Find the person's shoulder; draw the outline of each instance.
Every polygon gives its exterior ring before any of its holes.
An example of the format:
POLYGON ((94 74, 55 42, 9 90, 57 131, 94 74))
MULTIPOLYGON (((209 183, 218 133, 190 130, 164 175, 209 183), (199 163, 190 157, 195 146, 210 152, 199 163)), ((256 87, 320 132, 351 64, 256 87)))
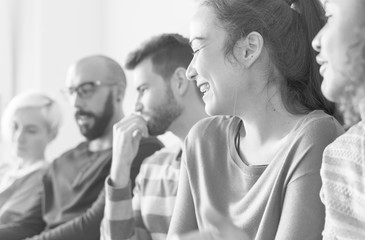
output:
POLYGON ((39 173, 46 172, 50 167, 51 163, 47 160, 44 160, 36 164, 33 169, 35 169, 31 172, 41 172, 39 173))
POLYGON ((318 161, 319 158, 322 159, 323 152, 326 147, 330 144, 335 141, 337 137, 341 135, 344 131, 341 125, 337 121, 334 117, 328 115, 322 111, 313 111, 307 115, 302 118, 297 124, 294 130, 291 134, 288 141, 288 151, 298 154, 295 161, 301 161, 304 159, 310 159, 305 161, 311 167, 320 167, 321 161, 318 161), (310 153, 307 158, 300 157, 305 153, 310 153), (316 156, 314 157, 308 157, 310 156, 316 156))
POLYGON ((149 157, 146 159, 144 161, 142 165, 148 165, 152 164, 159 165, 167 165, 172 164, 172 162, 176 160, 176 158, 181 150, 182 149, 180 144, 177 143, 168 147, 164 147, 157 151, 149 157))
POLYGON ((215 134, 218 132, 225 132, 227 131, 227 127, 231 125, 233 122, 237 121, 237 118, 230 116, 212 116, 214 117, 209 117, 202 119, 195 124, 191 129, 189 132, 189 138, 202 138, 209 137, 210 134, 215 134))
POLYGON ((283 153, 288 164, 284 165, 289 168, 289 172, 293 172, 292 181, 310 173, 318 173, 321 168, 323 153, 326 147, 334 141, 337 137, 343 133, 343 129, 335 118, 321 111, 314 111, 300 118, 293 130, 288 137, 283 153))
POLYGON ((27 174, 25 178, 26 181, 31 181, 38 182, 38 184, 41 183, 43 176, 46 174, 50 167, 50 163, 46 161, 43 161, 41 165, 32 171, 27 174))
POLYGON ((358 139, 364 138, 365 136, 365 120, 363 120, 361 121, 349 128, 347 132, 346 131, 346 135, 356 137, 358 139))
POLYGON ((338 196, 339 188, 343 194, 342 189, 349 190, 346 188, 351 188, 355 191, 362 191, 358 189, 354 190, 362 185, 358 183, 363 180, 363 174, 361 170, 365 168, 365 153, 364 155, 365 147, 365 122, 360 122, 349 129, 348 131, 338 138, 325 149, 323 156, 323 161, 321 169, 321 175, 324 186, 328 195, 333 195, 334 191, 338 196))
POLYGON ((217 116, 207 117, 200 120, 195 124, 195 127, 204 127, 202 126, 210 127, 214 127, 225 126, 229 124, 235 117, 231 116, 224 115, 221 115, 217 116))
POLYGON ((327 114, 320 110, 317 110, 312 112, 305 116, 297 128, 298 135, 303 135, 309 138, 319 138, 319 136, 327 137, 332 138, 336 138, 345 132, 340 123, 332 116, 327 114))
POLYGON ((363 151, 365 151, 365 121, 361 121, 353 126, 345 133, 339 137, 331 144, 326 148, 325 155, 327 156, 334 157, 351 158, 351 159, 363 156, 363 151))
POLYGON ((73 148, 67 150, 54 160, 51 165, 53 165, 59 161, 65 161, 65 159, 69 159, 71 160, 73 159, 78 155, 86 151, 88 151, 88 142, 85 141, 78 144, 73 148))

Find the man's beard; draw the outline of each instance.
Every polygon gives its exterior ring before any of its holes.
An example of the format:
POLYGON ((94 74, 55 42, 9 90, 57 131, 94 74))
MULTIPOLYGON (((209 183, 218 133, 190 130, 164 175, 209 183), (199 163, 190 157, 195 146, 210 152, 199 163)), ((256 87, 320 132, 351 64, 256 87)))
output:
POLYGON ((94 113, 81 110, 78 110, 75 114, 76 122, 79 116, 86 116, 94 119, 94 124, 90 126, 91 125, 79 125, 79 128, 82 135, 89 141, 91 141, 100 137, 104 134, 107 127, 110 122, 110 121, 114 114, 113 101, 112 97, 112 93, 109 93, 109 95, 104 105, 104 108, 103 112, 100 116, 96 116, 94 113))
POLYGON ((154 136, 160 135, 164 133, 165 133, 172 123, 172 122, 176 120, 176 118, 180 116, 182 112, 182 108, 178 103, 175 98, 170 87, 168 86, 167 85, 166 92, 166 96, 163 103, 157 107, 153 109, 153 114, 149 120, 148 120, 147 124, 149 135, 154 136))

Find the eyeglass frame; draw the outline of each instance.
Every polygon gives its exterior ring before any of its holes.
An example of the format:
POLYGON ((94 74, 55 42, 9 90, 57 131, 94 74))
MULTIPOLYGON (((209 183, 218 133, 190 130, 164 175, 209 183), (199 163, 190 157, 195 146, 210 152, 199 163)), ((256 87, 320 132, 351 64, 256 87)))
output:
POLYGON ((98 80, 96 81, 87 81, 79 84, 78 86, 65 88, 61 90, 61 91, 69 97, 73 95, 76 92, 79 97, 83 99, 85 99, 89 98, 95 93, 96 89, 103 86, 107 86, 120 85, 120 83, 116 82, 107 82, 98 80), (92 84, 93 88, 93 90, 88 93, 80 93, 80 89, 87 84, 92 84))

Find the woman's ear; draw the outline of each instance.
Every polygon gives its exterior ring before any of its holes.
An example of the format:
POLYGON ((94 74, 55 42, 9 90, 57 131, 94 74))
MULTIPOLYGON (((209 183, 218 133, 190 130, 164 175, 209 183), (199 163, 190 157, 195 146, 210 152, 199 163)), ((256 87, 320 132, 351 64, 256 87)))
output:
POLYGON ((260 33, 253 31, 246 36, 237 41, 235 49, 236 53, 236 55, 239 59, 247 68, 251 67, 254 62, 258 59, 262 52, 264 45, 264 41, 262 36, 260 33))

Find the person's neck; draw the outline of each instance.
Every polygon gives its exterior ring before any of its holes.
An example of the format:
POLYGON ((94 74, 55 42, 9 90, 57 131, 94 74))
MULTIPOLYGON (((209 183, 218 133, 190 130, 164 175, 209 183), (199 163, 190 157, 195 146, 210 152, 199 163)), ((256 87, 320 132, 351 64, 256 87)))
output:
POLYGON ((183 143, 186 137, 190 130, 193 126, 195 124, 200 120, 209 116, 205 113, 204 105, 199 103, 200 104, 191 104, 190 106, 186 107, 185 108, 181 115, 173 122, 169 128, 172 133, 179 138, 181 144, 183 143))
POLYGON ((106 150, 106 149, 110 149, 112 146, 112 131, 106 131, 104 135, 96 139, 89 141, 88 147, 91 152, 96 152, 106 150))
POLYGON ((276 141, 284 138, 290 131, 294 127, 297 122, 303 115, 294 115, 288 112, 285 107, 282 103, 278 95, 275 97, 271 98, 269 103, 265 103, 265 106, 257 106, 251 109, 245 113, 239 116, 244 123, 244 128, 241 128, 241 137, 249 141, 252 141, 260 145, 263 145, 267 143, 272 141, 276 141))
POLYGON ((20 158, 18 159, 19 163, 19 168, 26 168, 38 162, 45 161, 45 159, 44 155, 42 156, 35 157, 29 158, 20 158))

